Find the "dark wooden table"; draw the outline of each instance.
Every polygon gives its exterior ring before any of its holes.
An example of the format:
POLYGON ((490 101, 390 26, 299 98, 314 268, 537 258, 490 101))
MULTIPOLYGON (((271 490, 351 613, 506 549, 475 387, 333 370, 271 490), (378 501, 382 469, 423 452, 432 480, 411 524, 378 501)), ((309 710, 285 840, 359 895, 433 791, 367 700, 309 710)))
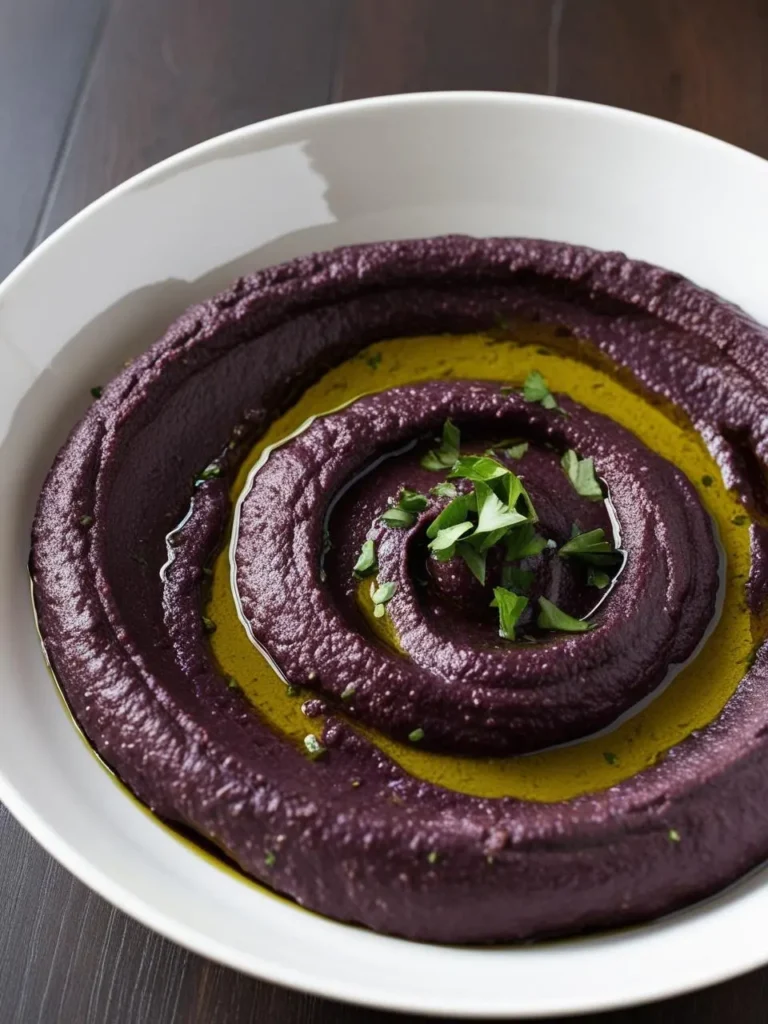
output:
MULTIPOLYGON (((768 157, 768 0, 0 0, 0 279, 47 234, 107 189, 165 156, 215 134, 283 112, 349 98, 405 91, 472 88, 553 93, 623 106, 693 126, 768 157)), ((417 1019, 347 1007, 292 993, 213 965, 152 934, 97 897, 53 861, 0 807, 0 1024, 167 1024, 171 1022, 210 1024, 368 1024, 417 1019)), ((607 1024, 750 1024, 768 1021, 768 968, 727 984, 664 1004, 601 1016, 607 1024)))

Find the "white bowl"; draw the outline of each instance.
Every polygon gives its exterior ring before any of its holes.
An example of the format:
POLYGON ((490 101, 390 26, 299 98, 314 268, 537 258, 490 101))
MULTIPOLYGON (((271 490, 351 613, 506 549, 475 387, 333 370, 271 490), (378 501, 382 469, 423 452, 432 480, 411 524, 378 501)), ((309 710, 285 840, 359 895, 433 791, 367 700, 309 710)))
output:
POLYGON ((191 949, 251 974, 319 994, 394 1009, 479 1017, 584 1012, 659 998, 726 978, 768 961, 768 873, 760 871, 716 899, 657 923, 612 934, 527 947, 455 948, 409 943, 322 919, 273 896, 195 854, 136 805, 104 771, 73 728, 43 664, 29 600, 26 568, 30 521, 42 478, 67 431, 89 402, 89 388, 109 378, 127 357, 148 346, 175 315, 245 271, 343 243, 447 233, 529 235, 621 250, 681 272, 768 322, 768 164, 731 146, 667 123, 605 107, 530 95, 447 93, 358 101, 282 117, 214 139, 153 167, 106 195, 55 233, 0 286, 0 542, 2 661, 0 668, 0 797, 26 828, 75 875, 128 914, 191 949))

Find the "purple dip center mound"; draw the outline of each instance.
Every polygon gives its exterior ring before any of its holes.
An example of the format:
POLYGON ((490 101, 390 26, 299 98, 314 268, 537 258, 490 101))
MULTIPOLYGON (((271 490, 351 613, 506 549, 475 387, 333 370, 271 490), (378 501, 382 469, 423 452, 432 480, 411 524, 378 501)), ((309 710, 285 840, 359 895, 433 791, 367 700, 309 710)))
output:
MULTIPOLYGON (((338 699, 353 690, 346 707, 363 721, 401 739, 420 729, 422 746, 463 754, 513 754, 573 739, 607 725, 657 686, 673 663, 683 661, 697 645, 713 615, 718 583, 718 559, 708 519, 686 477, 610 420, 558 395, 567 417, 502 392, 494 382, 438 381, 383 391, 314 421, 305 432, 273 451, 255 475, 241 505, 235 563, 238 594, 252 632, 292 684, 313 686, 338 699), (402 487, 427 490, 436 480, 413 454, 383 463, 387 452, 437 432, 448 417, 462 429, 500 438, 514 436, 562 451, 571 448, 594 457, 609 488, 629 556, 619 583, 607 597, 589 633, 557 635, 536 644, 512 643, 463 624, 459 616, 440 616, 417 581, 426 574, 426 559, 415 552, 427 524, 448 502, 434 498, 411 529, 388 529, 379 518, 402 487), (375 537, 380 579, 398 584, 388 608, 405 658, 385 647, 354 613, 353 557, 368 536, 375 537), (324 523, 337 495, 370 465, 331 540, 341 553, 323 565, 324 523)), ((551 462, 526 457, 519 464, 535 506, 557 489, 559 514, 540 521, 540 533, 564 545, 573 523, 611 526, 606 513, 573 491, 561 469, 538 476, 551 462)), ((559 605, 566 573, 554 574, 545 596, 559 605)), ((529 564, 539 565, 552 553, 548 551, 529 564)))
MULTIPOLYGON (((31 567, 42 641, 74 714, 100 755, 141 799, 165 819, 191 827, 217 844, 254 877, 327 916, 419 940, 485 942, 564 934, 649 918, 714 892, 768 856, 768 819, 764 812, 768 772, 768 664, 762 647, 720 716, 653 766, 608 790, 553 804, 470 797, 411 778, 347 726, 331 717, 325 727, 326 756, 314 761, 276 735, 213 666, 202 620, 201 569, 221 541, 229 513, 227 474, 200 484, 170 557, 164 537, 189 509, 192 478, 214 458, 231 471, 257 435, 327 368, 376 340, 409 335, 489 329, 501 315, 547 320, 591 340, 617 364, 686 412, 751 513, 768 516, 763 469, 768 451, 766 333, 737 310, 675 275, 616 254, 539 241, 449 237, 347 248, 301 259, 240 280, 229 291, 187 312, 149 352, 120 373, 69 436, 46 480, 34 522, 31 567)), ((552 653, 507 704, 498 682, 506 656, 492 647, 477 660, 498 723, 486 732, 498 739, 521 714, 527 696, 543 742, 554 721, 577 734, 652 686, 663 666, 694 644, 710 608, 711 538, 688 486, 667 464, 656 464, 637 496, 680 535, 678 547, 649 552, 642 531, 649 529, 621 491, 638 473, 615 460, 633 439, 618 435, 599 452, 587 440, 592 415, 576 409, 568 426, 611 488, 628 557, 626 573, 597 616, 593 634, 549 640, 535 656, 552 653), (626 589, 645 601, 642 579, 665 602, 649 616, 654 638, 638 644, 646 668, 629 670, 638 624, 622 595, 626 589), (595 659, 601 649, 613 663, 610 673, 589 672, 589 714, 572 699, 582 656, 595 659), (557 712, 541 715, 541 691, 558 696, 557 712), (571 677, 557 661, 566 648, 571 677), (653 490, 664 477, 672 492, 653 490)), ((425 710, 433 714, 436 746, 475 748, 485 731, 482 712, 468 711, 468 683, 451 663, 433 665, 422 688, 407 677, 405 706, 386 697, 391 659, 384 674, 368 637, 360 655, 368 660, 359 712, 396 734, 425 710), (452 698, 442 680, 451 670, 458 680, 452 698)), ((411 539, 402 536, 381 552, 388 571, 402 574, 402 600, 392 607, 396 624, 414 659, 431 657, 439 630, 429 602, 418 606, 404 574, 411 539)), ((466 420, 495 418, 501 406, 480 384, 435 385, 436 422, 416 410, 401 429, 432 434, 448 410, 466 420)), ((297 506, 295 559, 310 562, 316 548, 322 473, 344 474, 343 454, 308 477, 307 508, 297 506)), ((347 628, 340 561, 324 591, 312 565, 305 592, 331 629, 347 628)), ((761 610, 766 592, 766 533, 754 525, 748 597, 753 611, 761 610)), ((246 540, 255 486, 243 508, 246 540)), ((439 579, 434 594, 447 597, 451 581, 439 579)), ((323 675, 321 687, 335 694, 339 682, 323 675)), ((263 614, 252 591, 248 614, 263 614)), ((309 671, 300 645, 296 665, 309 671)), ((346 415, 366 415, 362 401, 346 415)), ((538 429, 528 408, 525 429, 538 429)), ((503 415, 523 415, 513 402, 503 415)), ((314 629, 311 614, 296 625, 314 629)), ((330 416, 317 429, 333 430, 330 416)))

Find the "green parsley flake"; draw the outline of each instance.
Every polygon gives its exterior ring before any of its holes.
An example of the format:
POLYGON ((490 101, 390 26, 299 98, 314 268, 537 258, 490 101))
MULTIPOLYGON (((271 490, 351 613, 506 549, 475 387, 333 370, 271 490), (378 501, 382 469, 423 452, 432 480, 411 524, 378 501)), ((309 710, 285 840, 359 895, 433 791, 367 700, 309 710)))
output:
POLYGON ((550 391, 546 380, 538 370, 532 370, 527 376, 523 385, 522 394, 525 401, 533 403, 539 403, 545 409, 562 411, 557 404, 555 397, 550 391))
POLYGON ((421 741, 424 737, 425 733, 423 729, 419 727, 411 731, 408 735, 408 740, 413 743, 417 743, 421 741))
POLYGON ((512 529, 505 539, 506 549, 506 557, 508 561, 512 561, 537 555, 549 544, 545 538, 537 534, 531 523, 524 523, 512 529))
POLYGON ((510 589, 516 593, 525 594, 529 592, 535 578, 535 573, 531 570, 526 570, 505 564, 502 569, 502 583, 504 587, 510 589))
POLYGON ((556 605, 544 597, 539 597, 540 613, 537 620, 538 627, 547 630, 566 632, 585 632, 592 628, 591 624, 585 621, 577 619, 560 610, 556 605))
POLYGON ((484 586, 486 579, 486 570, 487 550, 479 550, 469 542, 459 542, 456 546, 456 552, 464 561, 477 580, 484 586))
POLYGON ((314 734, 307 734, 304 739, 304 745, 307 752, 313 760, 320 757, 327 751, 325 747, 314 734))
POLYGON ((375 572, 378 568, 374 541, 368 538, 362 545, 360 554, 353 568, 354 574, 359 578, 363 578, 375 572))
POLYGON ((341 693, 341 700, 346 701, 351 700, 355 693, 357 688, 354 683, 349 683, 341 693))
POLYGON ((581 460, 573 450, 568 450, 561 459, 561 464, 574 488, 579 495, 593 501, 604 501, 604 496, 601 485, 596 476, 592 457, 581 460))
POLYGON ((449 478, 461 478, 476 481, 486 482, 509 474, 509 470, 496 460, 487 456, 462 456, 457 459, 449 474, 449 478))
POLYGON ((431 494, 437 497, 445 497, 451 499, 455 498, 458 494, 456 486, 448 481, 440 483, 430 489, 431 494))
POLYGON ((603 756, 605 760, 609 765, 614 766, 618 764, 619 759, 615 753, 609 752, 604 752, 603 756))
POLYGON ((90 389, 90 394, 94 399, 98 399, 102 396, 103 392, 103 386, 95 386, 90 389))
POLYGON ((214 633, 217 627, 215 622, 207 616, 202 616, 202 622, 204 629, 207 633, 214 633))
POLYGON ((733 517, 731 521, 734 525, 738 526, 742 526, 747 524, 749 520, 747 515, 740 514, 733 517))
POLYGON ((598 528, 584 533, 575 532, 569 541, 562 545, 558 553, 560 557, 574 557, 593 565, 609 564, 615 561, 618 556, 612 544, 605 537, 603 528, 598 528))
POLYGON ((592 567, 590 567, 588 571, 587 580, 587 585, 602 590, 609 586, 612 578, 606 573, 592 567))
POLYGON ((368 367, 373 371, 377 370, 382 361, 382 357, 381 353, 374 353, 366 357, 365 361, 368 367))
POLYGON ((239 690, 240 686, 236 678, 232 676, 227 676, 227 685, 229 689, 234 690, 239 690))
POLYGON ((495 587, 494 592, 494 598, 490 605, 499 609, 499 635, 508 640, 514 640, 516 627, 519 619, 529 603, 528 598, 517 594, 503 587, 495 587))
POLYGON ((375 583, 371 583, 371 597, 374 607, 374 616, 378 618, 383 617, 386 611, 385 605, 392 599, 397 590, 397 583, 393 582, 386 582, 377 587, 375 583))
POLYGON ((451 467, 459 457, 460 437, 460 431, 448 418, 444 424, 442 434, 442 442, 440 448, 436 450, 430 450, 421 460, 421 467, 433 471, 440 471, 451 467))
POLYGON ((222 474, 222 470, 221 466, 215 463, 211 463, 201 472, 197 478, 198 482, 206 481, 211 479, 220 477, 222 474))
POLYGON ((439 855, 438 852, 433 850, 428 853, 427 859, 429 864, 433 865, 437 863, 439 859, 439 855))
POLYGON ((275 865, 276 861, 276 857, 275 853, 271 851, 267 851, 264 858, 265 866, 271 868, 275 865))
POLYGON ((515 460, 521 459, 526 453, 529 446, 527 442, 523 442, 504 449, 504 454, 509 458, 515 460))
POLYGON ((426 496, 418 492, 406 488, 402 488, 397 505, 397 507, 409 512, 419 512, 424 510, 428 504, 428 500, 426 496))
POLYGON ((681 841, 681 837, 678 831, 674 829, 670 829, 668 832, 668 838, 671 842, 678 843, 681 841))
POLYGON ((89 527, 93 524, 94 520, 92 516, 88 515, 83 515, 79 521, 80 525, 84 527, 89 527))
POLYGON ((416 515, 398 507, 391 507, 380 516, 381 521, 391 528, 401 529, 405 529, 413 526, 416 521, 416 515))

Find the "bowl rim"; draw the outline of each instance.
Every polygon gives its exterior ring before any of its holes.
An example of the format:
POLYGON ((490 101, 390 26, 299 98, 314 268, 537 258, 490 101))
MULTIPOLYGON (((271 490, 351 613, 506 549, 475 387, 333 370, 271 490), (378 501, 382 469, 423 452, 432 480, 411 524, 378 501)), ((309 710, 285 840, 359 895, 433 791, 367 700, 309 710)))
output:
MULTIPOLYGON (((320 105, 259 121, 213 137, 167 157, 118 184, 71 217, 25 257, 0 284, 0 303, 49 250, 59 245, 83 224, 117 199, 160 178, 183 171, 231 145, 282 129, 294 129, 389 108, 390 112, 418 106, 489 105, 556 108, 672 136, 703 146, 768 173, 768 160, 705 133, 660 118, 600 103, 541 94, 495 91, 459 90, 394 94, 320 105)), ((173 914, 159 909, 89 861, 74 845, 58 833, 0 770, 0 799, 16 819, 48 853, 87 886, 135 920, 197 954, 266 981, 330 999, 339 1000, 373 1008, 458 1018, 497 1019, 508 1017, 511 1009, 457 1009, 432 998, 422 1003, 381 986, 378 990, 315 974, 307 975, 295 967, 262 960, 256 952, 245 955, 177 920, 173 914)), ((690 965, 688 972, 655 985, 640 999, 635 992, 618 999, 614 993, 607 997, 598 991, 571 1008, 548 1005, 524 1011, 527 1018, 597 1012, 663 999, 732 978, 766 963, 768 950, 756 947, 750 957, 741 956, 737 961, 690 965)))

